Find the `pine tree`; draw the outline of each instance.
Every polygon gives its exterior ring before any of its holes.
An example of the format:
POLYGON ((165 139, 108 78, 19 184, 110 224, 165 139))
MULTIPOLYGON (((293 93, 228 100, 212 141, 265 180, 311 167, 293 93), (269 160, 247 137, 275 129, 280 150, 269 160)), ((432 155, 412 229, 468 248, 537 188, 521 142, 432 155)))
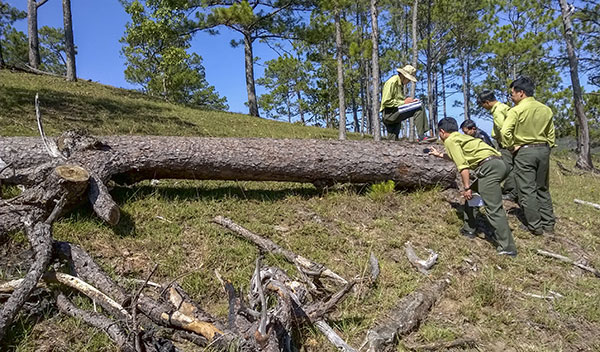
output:
POLYGON ((126 11, 132 17, 132 22, 127 24, 125 36, 120 40, 124 45, 122 51, 127 60, 125 72, 125 77, 128 82, 141 85, 144 91, 151 95, 160 96, 166 100, 182 103, 192 104, 213 109, 227 109, 226 99, 218 96, 213 87, 206 82, 202 59, 198 54, 188 54, 191 36, 187 32, 186 11, 170 8, 167 3, 151 1, 146 2, 148 9, 137 0, 126 5, 126 11))

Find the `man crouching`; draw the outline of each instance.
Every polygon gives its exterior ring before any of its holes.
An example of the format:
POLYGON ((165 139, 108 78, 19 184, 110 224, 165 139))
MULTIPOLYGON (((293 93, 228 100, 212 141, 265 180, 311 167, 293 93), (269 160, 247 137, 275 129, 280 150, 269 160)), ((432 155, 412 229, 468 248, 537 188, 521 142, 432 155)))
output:
MULTIPOLYGON (((458 132, 458 124, 454 118, 448 117, 439 121, 438 126, 439 135, 443 142, 447 152, 447 156, 455 163, 460 173, 464 188, 463 195, 466 200, 471 200, 473 189, 479 193, 485 204, 487 219, 495 231, 495 239, 498 245, 496 252, 500 255, 516 256, 517 252, 512 233, 509 226, 506 214, 502 204, 502 193, 500 184, 509 173, 506 164, 502 161, 500 153, 480 139, 468 135, 464 135, 458 132), (472 184, 469 175, 469 170, 474 170, 477 181, 472 184)), ((475 235, 475 207, 465 206, 465 221, 461 232, 465 235, 472 237, 475 235)), ((445 154, 431 147, 430 155, 443 158, 445 154)))

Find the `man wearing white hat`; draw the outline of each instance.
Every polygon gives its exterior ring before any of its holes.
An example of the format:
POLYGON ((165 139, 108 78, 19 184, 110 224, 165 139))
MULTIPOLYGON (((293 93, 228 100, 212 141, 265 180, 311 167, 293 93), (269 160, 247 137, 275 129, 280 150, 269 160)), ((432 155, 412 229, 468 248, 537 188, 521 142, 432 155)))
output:
POLYGON ((383 114, 383 122, 388 133, 388 139, 397 140, 401 126, 401 122, 413 116, 419 141, 426 140, 425 133, 429 128, 428 121, 423 108, 418 99, 408 98, 404 98, 403 88, 409 81, 418 82, 415 76, 416 70, 412 65, 407 65, 402 68, 397 68, 398 74, 393 76, 385 82, 382 93, 382 98, 380 110, 383 114), (415 105, 404 109, 398 109, 403 105, 408 104, 415 105))

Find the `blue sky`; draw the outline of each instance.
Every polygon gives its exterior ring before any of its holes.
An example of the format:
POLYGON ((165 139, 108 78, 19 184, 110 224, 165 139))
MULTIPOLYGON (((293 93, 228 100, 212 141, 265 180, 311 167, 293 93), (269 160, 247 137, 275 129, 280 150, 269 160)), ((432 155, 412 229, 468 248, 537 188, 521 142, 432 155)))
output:
MULTIPOLYGON (((99 1, 79 0, 71 2, 75 43, 78 49, 76 60, 78 78, 91 80, 112 86, 135 89, 140 88, 126 82, 124 76, 125 60, 120 52, 122 45, 119 41, 125 32, 125 25, 130 19, 118 0, 103 0, 99 1)), ((240 39, 236 32, 226 29, 220 29, 221 34, 214 36, 201 32, 196 34, 192 43, 192 49, 203 58, 207 81, 214 86, 220 95, 227 97, 230 112, 249 113, 245 103, 247 99, 245 81, 243 45, 233 49, 230 45, 231 39, 240 39)), ((47 26, 62 28, 62 2, 58 0, 50 0, 40 7, 38 13, 38 27, 47 26)), ((254 48, 254 55, 260 59, 255 66, 255 78, 261 77, 263 70, 262 64, 278 55, 264 44, 256 42, 254 48)), ((449 115, 456 117, 459 123, 462 119, 462 107, 452 108, 453 100, 462 98, 462 94, 458 94, 448 100, 449 115)), ((11 5, 25 11, 27 0, 4 0, 11 5)), ((476 120, 479 126, 490 132, 491 122, 486 120, 476 120)), ((26 33, 27 29, 26 19, 15 23, 16 28, 26 33)), ((257 96, 265 92, 257 85, 257 96)), ((388 79, 391 74, 384 74, 382 80, 388 79)))

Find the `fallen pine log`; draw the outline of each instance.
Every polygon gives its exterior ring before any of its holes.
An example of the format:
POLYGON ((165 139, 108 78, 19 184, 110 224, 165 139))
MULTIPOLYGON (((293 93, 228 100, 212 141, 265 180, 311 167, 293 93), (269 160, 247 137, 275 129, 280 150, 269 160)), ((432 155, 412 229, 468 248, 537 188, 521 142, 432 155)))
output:
MULTIPOLYGON (((67 137, 60 136, 56 144, 67 158, 77 160, 90 169, 102 169, 101 176, 116 175, 133 180, 169 178, 235 180, 309 182, 343 182, 360 183, 392 180, 400 186, 415 187, 432 185, 451 186, 455 185, 455 168, 451 162, 434 158, 423 152, 424 146, 412 143, 393 142, 318 140, 298 139, 218 138, 161 137, 143 136, 120 136, 100 137, 99 142, 92 147, 85 138, 81 138, 83 145, 71 145, 65 141, 67 137)), ((15 171, 37 167, 51 161, 40 138, 26 137, 3 138, 0 147, 0 157, 7 163, 13 163, 13 167, 3 172, 0 176, 7 183, 17 183, 15 171)))
POLYGON ((31 187, 23 193, 24 202, 17 199, 0 202, 0 234, 23 228, 17 213, 38 213, 35 220, 44 218, 52 208, 52 202, 63 194, 64 190, 54 188, 49 176, 59 167, 69 164, 83 169, 89 176, 87 193, 70 195, 64 209, 69 210, 82 200, 88 198, 95 212, 108 224, 115 225, 119 219, 119 209, 108 192, 106 184, 111 179, 121 183, 132 183, 146 179, 194 179, 304 182, 321 187, 340 182, 349 183, 366 183, 393 180, 397 186, 409 188, 431 186, 451 187, 456 185, 455 165, 451 162, 429 156, 420 144, 394 142, 235 138, 202 138, 123 136, 104 137, 100 140, 68 131, 55 141, 48 139, 49 143, 55 144, 60 156, 51 158, 41 138, 17 137, 0 139, 0 157, 9 167, 0 172, 0 182, 7 184, 19 184, 31 187), (42 194, 31 194, 36 187, 42 194))

